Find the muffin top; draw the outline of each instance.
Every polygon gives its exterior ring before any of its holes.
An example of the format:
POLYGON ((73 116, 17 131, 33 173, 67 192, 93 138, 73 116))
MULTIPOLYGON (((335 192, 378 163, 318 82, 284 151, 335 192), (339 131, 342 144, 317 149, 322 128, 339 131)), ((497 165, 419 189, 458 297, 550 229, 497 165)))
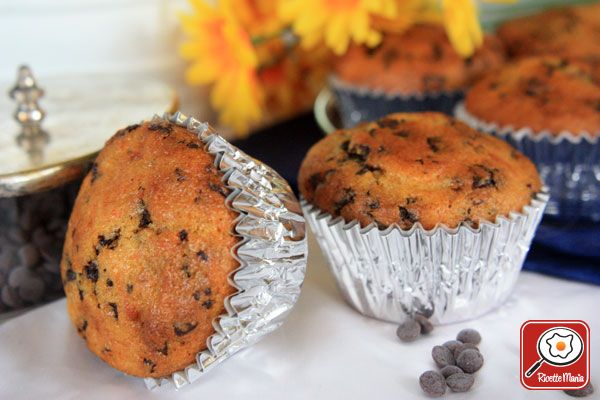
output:
POLYGON ((341 216, 346 221, 358 220, 362 228, 374 222, 382 229, 394 224, 408 230, 419 221, 425 229, 433 229, 438 223, 454 228, 463 222, 476 228, 482 220, 493 221, 499 216, 521 211, 542 188, 539 175, 530 160, 500 139, 483 134, 452 118, 440 113, 393 113, 375 122, 367 123, 348 130, 339 130, 324 138, 311 148, 301 166, 299 177, 300 192, 307 201, 322 211, 336 217, 341 216))
POLYGON ((505 45, 510 57, 526 57, 534 55, 551 55, 566 58, 590 58, 600 60, 600 2, 595 4, 581 5, 569 7, 554 8, 538 14, 519 18, 506 22, 499 27, 497 32, 499 37, 505 45))
POLYGON ((231 253, 239 238, 232 233, 237 214, 224 204, 229 191, 222 181, 223 174, 213 165, 215 158, 204 149, 204 143, 194 134, 183 128, 164 121, 153 121, 123 129, 110 139, 97 158, 81 187, 68 225, 61 266, 61 270, 70 318, 91 351, 112 366, 131 375, 160 377, 182 369, 194 362, 197 352, 206 348, 206 339, 215 332, 212 323, 214 318, 225 312, 224 298, 236 291, 228 282, 228 274, 240 266, 231 253))
POLYGON ((537 58, 524 58, 512 64, 508 64, 498 71, 488 74, 475 84, 467 94, 465 102, 467 111, 476 117, 488 122, 493 122, 501 126, 511 126, 516 129, 528 127, 537 132, 544 130, 556 135, 566 130, 576 134, 586 131, 592 135, 600 135, 600 82, 594 80, 590 64, 550 57, 539 57, 537 58))
POLYGON ((483 72, 500 65, 504 59, 502 46, 496 37, 486 36, 483 46, 470 58, 462 58, 452 47, 442 26, 431 25, 416 25, 401 33, 387 33, 377 48, 371 48, 355 45, 351 46, 346 54, 336 59, 334 66, 334 73, 342 82, 371 89, 381 90, 391 93, 411 94, 420 93, 435 93, 445 91, 462 90, 483 72))

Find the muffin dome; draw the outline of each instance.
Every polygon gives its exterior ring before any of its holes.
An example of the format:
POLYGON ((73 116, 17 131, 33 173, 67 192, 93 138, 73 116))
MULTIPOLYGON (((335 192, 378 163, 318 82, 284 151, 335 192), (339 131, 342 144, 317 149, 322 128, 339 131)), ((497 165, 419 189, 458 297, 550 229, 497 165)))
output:
POLYGON ((385 35, 380 45, 372 49, 356 45, 351 46, 346 54, 336 59, 334 66, 334 75, 342 81, 353 85, 386 92, 408 94, 462 90, 483 72, 500 65, 503 61, 503 49, 498 39, 491 36, 486 36, 484 44, 472 57, 465 59, 458 55, 452 47, 442 26, 432 25, 415 25, 402 33, 390 33, 385 35))
POLYGON ((475 84, 468 93, 465 100, 465 106, 468 112, 477 118, 503 126, 511 126, 515 129, 530 127, 535 132, 546 130, 558 136, 563 130, 577 134, 585 131, 592 135, 600 135, 600 82, 594 80, 590 65, 585 63, 549 57, 525 58, 513 64, 508 64, 498 71, 488 74, 475 84))
POLYGON ((550 55, 568 58, 592 58, 600 62, 600 3, 584 5, 568 7, 554 8, 541 13, 511 20, 501 25, 498 29, 498 35, 506 47, 509 54, 513 57, 525 57, 535 55, 550 55))
POLYGON ((213 164, 214 158, 205 151, 203 142, 186 129, 164 121, 130 126, 116 133, 99 155, 82 185, 69 222, 61 267, 70 318, 91 351, 112 366, 128 374, 143 377, 160 377, 182 369, 194 362, 197 352, 206 348, 206 340, 214 332, 212 320, 224 312, 224 298, 236 291, 228 282, 228 274, 239 266, 231 251, 239 240, 231 231, 237 215, 224 204, 228 191, 221 180, 223 175, 213 164))
POLYGON ((306 200, 321 211, 348 221, 358 220, 363 227, 375 222, 381 230, 396 223, 403 229, 410 229, 417 221, 426 229, 432 229, 438 224, 455 227, 462 223, 475 227, 483 220, 494 221, 499 216, 521 211, 541 188, 540 178, 533 164, 524 156, 502 140, 483 134, 452 118, 440 113, 400 113, 387 116, 375 122, 364 124, 352 129, 336 131, 313 146, 302 163, 299 176, 300 191, 306 200))

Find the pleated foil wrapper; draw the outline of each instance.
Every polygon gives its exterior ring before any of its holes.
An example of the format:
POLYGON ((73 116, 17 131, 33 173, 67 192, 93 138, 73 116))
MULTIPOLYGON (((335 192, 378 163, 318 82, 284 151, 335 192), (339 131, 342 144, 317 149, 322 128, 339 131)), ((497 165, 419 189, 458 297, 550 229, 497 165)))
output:
POLYGON ((480 120, 467 111, 462 101, 456 106, 455 117, 476 129, 503 139, 530 158, 537 167, 542 179, 550 189, 551 197, 546 212, 546 214, 570 220, 585 219, 596 221, 600 221, 600 135, 594 136, 586 132, 576 135, 570 132, 562 132, 558 135, 553 135, 549 132, 535 132, 530 128, 515 129, 511 126, 502 127, 497 124, 480 120))
POLYGON ((224 174, 223 180, 232 191, 226 200, 227 206, 240 214, 236 220, 235 231, 242 239, 232 253, 241 266, 229 276, 230 284, 236 288, 237 292, 225 300, 226 313, 213 320, 215 333, 207 339, 207 349, 198 353, 195 363, 182 370, 160 379, 148 378, 144 380, 148 390, 170 384, 177 389, 195 381, 207 372, 237 352, 253 344, 282 325, 283 321, 298 299, 305 274, 307 259, 307 244, 305 232, 305 221, 299 204, 288 183, 269 167, 247 155, 221 137, 207 124, 185 116, 180 113, 153 118, 157 120, 166 120, 183 127, 197 135, 206 145, 206 150, 215 157, 215 164, 224 174))
POLYGON ((362 122, 373 121, 392 113, 401 112, 437 111, 452 115, 456 104, 464 98, 464 91, 448 91, 432 93, 418 93, 412 94, 390 93, 374 89, 352 85, 332 75, 329 79, 329 85, 336 99, 342 122, 343 128, 350 128, 362 122))
POLYGON ((409 230, 403 230, 395 225, 381 231, 373 224, 361 229, 358 221, 346 222, 339 217, 335 219, 303 200, 302 205, 307 220, 327 260, 331 271, 344 298, 361 314, 383 320, 401 323, 409 316, 418 313, 428 316, 433 324, 445 324, 476 318, 496 308, 505 301, 513 289, 537 227, 542 217, 548 198, 547 192, 542 191, 519 213, 512 213, 507 217, 498 217, 495 222, 481 222, 479 228, 475 229, 463 224, 453 230, 441 225, 427 231, 418 222, 409 230))

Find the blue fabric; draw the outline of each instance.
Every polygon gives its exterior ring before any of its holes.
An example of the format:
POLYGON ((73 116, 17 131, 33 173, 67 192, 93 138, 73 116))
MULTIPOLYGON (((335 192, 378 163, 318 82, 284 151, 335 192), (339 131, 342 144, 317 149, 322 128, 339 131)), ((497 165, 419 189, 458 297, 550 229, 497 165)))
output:
MULTIPOLYGON (((600 285, 600 224, 592 224, 579 221, 566 223, 545 216, 537 233, 524 265, 524 269, 557 277, 600 285)), ((285 178, 296 191, 297 185, 297 174, 302 160, 310 147, 323 136, 311 115, 305 115, 272 127, 252 135, 248 138, 235 144, 247 153, 271 166, 285 178)))

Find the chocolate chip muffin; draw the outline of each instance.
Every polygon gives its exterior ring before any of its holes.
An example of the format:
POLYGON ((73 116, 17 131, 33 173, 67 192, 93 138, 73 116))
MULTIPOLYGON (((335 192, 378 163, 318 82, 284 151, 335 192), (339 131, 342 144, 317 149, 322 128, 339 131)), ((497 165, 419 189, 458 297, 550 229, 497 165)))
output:
POLYGON ((403 229, 410 229, 417 221, 428 231, 440 223, 452 228, 464 223, 476 228, 481 221, 495 221, 496 217, 521 211, 541 189, 541 182, 535 167, 526 157, 501 140, 481 133, 441 113, 396 113, 349 130, 339 130, 324 138, 311 148, 301 166, 299 177, 300 191, 306 201, 325 213, 348 221, 358 220, 363 227, 375 222, 380 229, 396 224, 403 229))
POLYGON ((116 133, 99 155, 82 185, 69 222, 63 254, 61 270, 70 318, 91 351, 112 366, 128 374, 143 377, 162 377, 194 363, 197 352, 206 348, 206 340, 214 331, 212 320, 224 312, 224 298, 236 291, 228 282, 228 275, 239 266, 232 252, 239 239, 232 232, 237 214, 225 205, 229 190, 222 182, 223 174, 213 165, 214 159, 205 149, 202 141, 186 129, 164 121, 155 121, 127 127, 116 133))
POLYGON ((566 130, 576 135, 585 131, 594 136, 600 135, 600 82, 594 81, 591 67, 586 63, 551 57, 536 57, 523 59, 507 65, 497 72, 488 74, 475 84, 466 96, 465 109, 476 118, 503 126, 511 126, 515 129, 530 127, 534 132, 547 131, 556 136, 566 130))
POLYGON ((534 55, 552 55, 567 58, 596 58, 600 63, 600 3, 566 7, 554 8, 535 15, 518 18, 504 23, 498 30, 498 35, 505 45, 509 54, 513 57, 526 57, 534 55))
POLYGON ((387 33, 377 48, 371 48, 355 45, 351 46, 346 54, 337 59, 334 66, 334 73, 337 78, 347 84, 394 94, 437 93, 447 91, 463 90, 475 79, 484 72, 501 65, 504 59, 504 50, 499 40, 494 36, 486 35, 484 43, 472 57, 464 59, 454 50, 442 26, 431 24, 414 25, 403 33, 387 33))

